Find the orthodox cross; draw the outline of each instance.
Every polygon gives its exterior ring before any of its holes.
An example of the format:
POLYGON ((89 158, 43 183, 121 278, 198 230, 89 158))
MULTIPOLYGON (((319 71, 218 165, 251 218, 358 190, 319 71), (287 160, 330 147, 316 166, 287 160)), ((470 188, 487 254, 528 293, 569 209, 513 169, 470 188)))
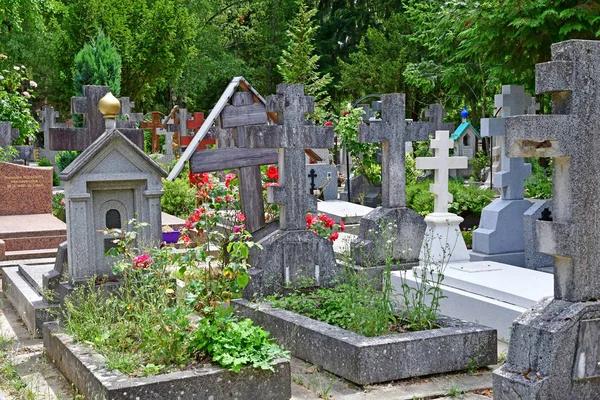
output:
POLYGON ((435 139, 431 140, 430 148, 434 150, 436 156, 432 157, 416 157, 416 169, 430 170, 434 170, 434 183, 430 185, 430 190, 435 199, 434 204, 434 213, 448 213, 448 204, 453 201, 453 196, 448 190, 449 170, 454 169, 463 169, 468 167, 468 157, 450 157, 449 152, 454 146, 454 142, 450 137, 450 131, 436 131, 435 139))

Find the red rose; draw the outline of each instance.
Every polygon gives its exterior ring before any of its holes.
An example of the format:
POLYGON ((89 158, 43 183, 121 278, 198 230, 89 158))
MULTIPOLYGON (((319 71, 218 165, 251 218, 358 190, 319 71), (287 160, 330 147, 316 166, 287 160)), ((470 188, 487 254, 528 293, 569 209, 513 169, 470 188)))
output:
POLYGON ((273 181, 278 181, 278 168, 274 166, 271 166, 267 169, 266 174, 267 178, 273 181))
POLYGON ((325 124, 326 127, 332 126, 334 124, 330 121, 327 121, 325 124))

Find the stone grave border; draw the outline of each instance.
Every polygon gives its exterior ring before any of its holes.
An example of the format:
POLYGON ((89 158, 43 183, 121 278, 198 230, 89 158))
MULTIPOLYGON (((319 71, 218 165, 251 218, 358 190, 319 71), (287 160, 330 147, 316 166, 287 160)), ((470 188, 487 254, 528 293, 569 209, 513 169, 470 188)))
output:
POLYGON ((108 371, 103 358, 89 346, 75 342, 72 336, 61 332, 56 322, 44 324, 44 346, 48 357, 65 377, 71 383, 88 399, 172 399, 176 398, 197 399, 205 399, 214 396, 224 400, 245 399, 281 400, 291 398, 291 369, 289 360, 279 359, 274 366, 275 372, 245 366, 238 374, 217 366, 205 367, 146 377, 131 378, 117 371, 108 371))
POLYGON ((334 374, 360 385, 384 382, 408 378, 464 370, 468 368, 497 364, 497 337, 496 330, 485 326, 452 318, 442 317, 437 320, 442 328, 431 330, 387 335, 370 338, 285 310, 273 307, 265 303, 251 303, 242 299, 232 301, 236 314, 252 319, 255 323, 271 333, 278 343, 290 351, 293 356, 317 365, 334 374))

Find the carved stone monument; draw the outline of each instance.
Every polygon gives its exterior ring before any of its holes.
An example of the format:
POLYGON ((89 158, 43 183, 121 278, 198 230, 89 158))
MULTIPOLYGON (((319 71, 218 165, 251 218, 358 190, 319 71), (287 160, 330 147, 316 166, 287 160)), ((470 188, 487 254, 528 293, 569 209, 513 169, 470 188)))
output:
POLYGON ((306 229, 306 213, 311 211, 316 212, 316 198, 306 191, 305 156, 305 148, 333 148, 333 129, 310 125, 304 115, 314 112, 314 99, 304 95, 303 85, 289 85, 283 84, 277 86, 277 94, 267 99, 267 112, 277 113, 278 125, 262 126, 247 126, 246 131, 248 148, 278 149, 279 155, 279 185, 267 187, 268 202, 280 204, 279 229, 259 241, 263 249, 256 249, 251 253, 252 281, 245 291, 245 296, 251 296, 256 293, 266 295, 281 291, 284 287, 307 283, 319 286, 328 285, 337 273, 337 268, 332 245, 329 241, 306 229))
POLYGON ((551 93, 553 115, 511 117, 506 119, 506 148, 510 157, 553 157, 553 201, 552 220, 537 220, 537 227, 539 251, 554 256, 554 297, 542 301, 514 322, 506 364, 494 372, 494 398, 501 400, 519 400, 599 399, 600 395, 600 244, 598 238, 598 227, 600 212, 600 169, 598 155, 600 151, 600 41, 571 40, 552 45, 552 61, 536 65, 536 93, 551 93))
POLYGON ((382 205, 365 216, 361 220, 359 237, 352 247, 352 258, 360 265, 379 265, 386 260, 386 253, 391 251, 392 258, 402 263, 416 262, 426 226, 421 215, 406 206, 406 184, 405 143, 411 141, 424 141, 437 129, 454 129, 453 124, 443 124, 443 110, 440 105, 435 104, 430 107, 429 122, 421 122, 407 121, 405 117, 405 94, 388 94, 382 96, 381 120, 370 120, 369 124, 359 124, 359 140, 363 142, 382 143, 382 205))

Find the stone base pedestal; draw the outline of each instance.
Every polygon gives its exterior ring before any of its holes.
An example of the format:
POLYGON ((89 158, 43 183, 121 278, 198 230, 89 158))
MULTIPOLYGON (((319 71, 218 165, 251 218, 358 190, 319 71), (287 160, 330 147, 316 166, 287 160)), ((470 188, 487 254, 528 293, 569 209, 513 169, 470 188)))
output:
POLYGON ((359 237, 351 246, 352 259, 358 264, 364 266, 375 266, 385 263, 387 251, 391 254, 395 262, 404 263, 412 263, 418 261, 418 257, 426 227, 423 217, 409 208, 390 208, 378 207, 366 215, 361 220, 359 237))
POLYGON ((470 260, 470 256, 460 230, 459 225, 464 219, 452 213, 432 213, 426 216, 424 220, 427 226, 419 256, 420 265, 445 264, 453 262, 462 262, 470 260))
POLYGON ((529 400, 596 399, 600 398, 600 358, 598 349, 600 345, 600 301, 575 303, 549 298, 542 301, 515 321, 513 326, 507 363, 494 372, 494 400, 529 400))
POLYGON ((288 288, 302 286, 328 286, 341 271, 342 267, 338 267, 331 242, 310 231, 304 230, 293 230, 289 231, 277 230, 257 242, 263 248, 253 247, 250 252, 250 263, 252 267, 249 271, 251 278, 249 285, 244 289, 243 297, 249 299, 255 296, 265 296, 282 292, 288 288))
POLYGON ((522 252, 524 251, 524 213, 531 207, 532 203, 527 200, 507 200, 497 199, 483 209, 480 221, 480 225, 473 233, 473 248, 474 252, 490 255, 496 254, 522 252))
POLYGON ((525 252, 516 252, 510 253, 492 254, 492 255, 471 251, 470 254, 470 259, 472 262, 483 261, 492 261, 505 264, 521 267, 525 267, 525 252))

